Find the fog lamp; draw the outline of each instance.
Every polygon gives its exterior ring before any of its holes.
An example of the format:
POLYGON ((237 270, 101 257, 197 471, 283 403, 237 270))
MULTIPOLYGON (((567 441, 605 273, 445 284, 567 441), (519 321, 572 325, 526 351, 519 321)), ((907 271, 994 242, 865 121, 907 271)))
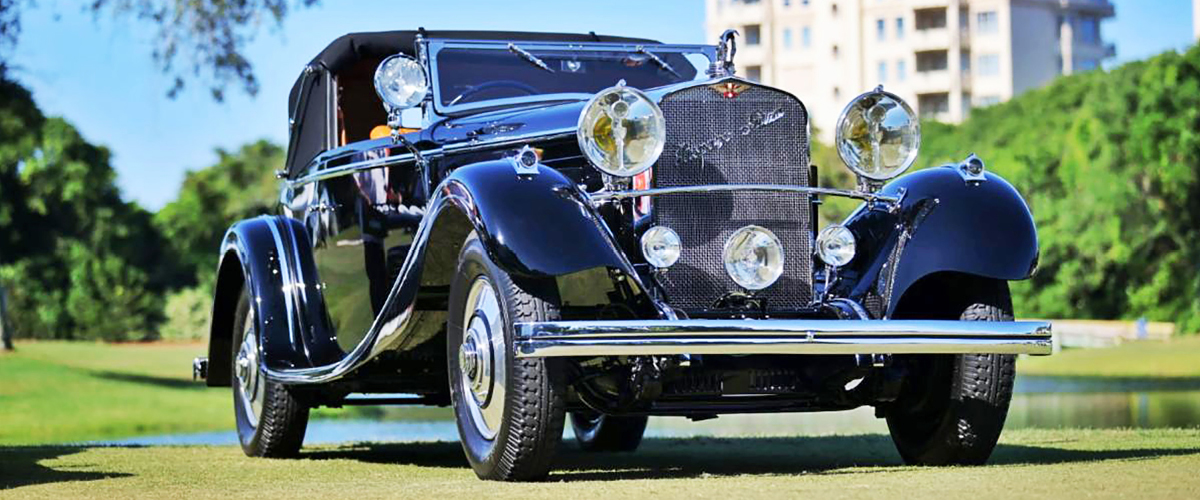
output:
POLYGON ((677 262, 681 252, 681 242, 677 233, 666 226, 654 226, 647 230, 641 238, 641 248, 646 259, 649 263, 657 268, 667 268, 677 262))
POLYGON ((600 91, 585 106, 579 118, 577 136, 581 151, 597 169, 614 176, 627 177, 636 175, 648 169, 661 155, 665 142, 665 119, 661 110, 649 97, 636 89, 624 85, 624 80, 616 86, 600 91))
POLYGON ((844 266, 852 260, 856 252, 856 241, 851 231, 843 226, 834 224, 825 228, 818 234, 816 241, 816 252, 823 262, 830 266, 837 267, 844 266))
POLYGON ((750 225, 735 231, 725 243, 723 253, 724 265, 729 276, 740 286, 748 290, 761 290, 776 282, 783 272, 784 254, 780 240, 770 231, 760 226, 750 225))

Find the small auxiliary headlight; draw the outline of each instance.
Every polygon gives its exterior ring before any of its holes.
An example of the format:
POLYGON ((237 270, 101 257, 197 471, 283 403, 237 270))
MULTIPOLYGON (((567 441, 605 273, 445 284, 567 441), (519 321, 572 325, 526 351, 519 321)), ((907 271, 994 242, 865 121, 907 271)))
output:
POLYGON ((739 285, 748 290, 758 290, 766 288, 776 282, 783 272, 784 254, 780 240, 770 231, 760 226, 750 225, 735 231, 725 243, 723 254, 724 265, 729 276, 739 285))
POLYGON ((665 226, 654 226, 647 230, 641 237, 641 248, 646 259, 649 263, 657 268, 666 268, 676 263, 681 253, 681 240, 676 232, 665 226))
POLYGON ((851 231, 843 226, 835 224, 827 227, 820 232, 816 239, 816 252, 823 262, 830 266, 837 267, 844 266, 852 260, 856 252, 856 241, 851 231))

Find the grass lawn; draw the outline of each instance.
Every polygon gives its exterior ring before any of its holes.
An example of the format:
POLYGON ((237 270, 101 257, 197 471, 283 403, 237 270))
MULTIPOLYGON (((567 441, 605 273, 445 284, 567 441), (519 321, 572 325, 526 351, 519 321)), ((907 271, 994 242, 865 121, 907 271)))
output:
POLYGON ((14 353, 0 353, 0 444, 20 444, 92 440, 149 434, 232 428, 231 396, 228 390, 208 389, 190 379, 190 359, 205 352, 204 344, 110 344, 75 342, 21 342, 14 353))
POLYGON ((1200 335, 1172 339, 1167 342, 1132 342, 1109 348, 1081 349, 1068 349, 1052 356, 1036 357, 1030 356, 1020 359, 1017 372, 1024 375, 1126 378, 1200 378, 1200 335))
POLYGON ((1059 498, 1091 497, 1196 498, 1200 492, 1200 430, 1029 430, 1006 432, 988 467, 924 468, 902 466, 887 435, 868 435, 801 438, 650 439, 634 454, 584 454, 564 444, 549 482, 533 484, 502 484, 479 481, 467 467, 458 443, 406 443, 353 445, 307 449, 300 460, 248 459, 235 447, 163 447, 141 448, 25 447, 0 448, 0 496, 17 498, 134 497, 206 498, 366 498, 389 497, 490 498, 718 498, 722 499, 828 497, 917 498, 935 497, 972 498, 1016 497, 1059 498))

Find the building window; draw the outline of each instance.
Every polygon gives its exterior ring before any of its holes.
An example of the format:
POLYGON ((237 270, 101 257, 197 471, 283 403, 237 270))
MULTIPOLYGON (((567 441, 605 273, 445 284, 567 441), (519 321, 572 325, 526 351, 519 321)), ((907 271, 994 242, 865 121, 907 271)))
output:
POLYGON ((936 93, 932 94, 922 94, 918 95, 918 113, 923 118, 938 119, 944 114, 949 112, 949 94, 945 93, 936 93))
POLYGON ((832 46, 832 54, 834 59, 837 59, 839 56, 839 48, 836 44, 832 46))
POLYGON ((751 46, 756 46, 760 44, 760 25, 747 25, 743 27, 743 32, 745 33, 744 38, 746 45, 751 46))
POLYGON ((836 17, 838 13, 838 5, 835 3, 833 3, 831 9, 832 15, 836 17))
POLYGON ((809 0, 802 0, 801 4, 804 6, 808 6, 809 4, 809 0))
POLYGON ((885 24, 885 20, 881 18, 876 20, 876 25, 877 41, 886 41, 885 24))
POLYGON ((792 30, 789 28, 784 28, 782 32, 782 42, 785 49, 792 49, 792 30))
POLYGON ((901 40, 904 38, 904 19, 899 17, 895 19, 895 26, 896 36, 895 34, 896 39, 901 40))
POLYGON ((1075 36, 1078 41, 1091 44, 1096 44, 1100 43, 1099 24, 1098 18, 1093 17, 1080 17, 1076 19, 1075 32, 1075 36))
POLYGON ((906 79, 906 61, 901 59, 896 62, 896 77, 897 81, 902 82, 906 79))
POLYGON ((751 66, 746 66, 746 75, 747 79, 754 81, 761 81, 761 66, 755 65, 751 66))
POLYGON ((960 53, 960 69, 965 72, 969 71, 971 67, 971 53, 968 51, 964 51, 960 53))
POLYGON ((785 7, 789 7, 791 3, 790 0, 783 0, 781 4, 785 7))
POLYGON ((981 34, 991 34, 999 32, 998 19, 997 11, 984 11, 976 14, 976 31, 981 34))
POLYGON ((802 38, 801 42, 803 47, 807 48, 811 46, 811 28, 807 26, 802 28, 801 38, 802 38))
POLYGON ((947 24, 947 8, 930 8, 926 9, 914 10, 916 28, 918 31, 940 29, 946 28, 947 24))
POLYGON ((976 70, 978 75, 983 76, 994 76, 1000 74, 1000 66, 999 55, 995 54, 986 54, 978 56, 976 70))
POLYGON ((1000 103, 1000 96, 989 95, 991 96, 981 96, 977 98, 975 106, 978 107, 985 107, 994 105, 1000 103))
POLYGON ((886 62, 882 61, 878 63, 878 83, 882 84, 886 82, 887 66, 886 62))
POLYGON ((944 71, 948 69, 948 54, 944 49, 939 51, 925 51, 916 53, 917 72, 923 72, 944 71))
POLYGON ((840 88, 835 86, 833 89, 833 98, 836 99, 840 99, 840 88))

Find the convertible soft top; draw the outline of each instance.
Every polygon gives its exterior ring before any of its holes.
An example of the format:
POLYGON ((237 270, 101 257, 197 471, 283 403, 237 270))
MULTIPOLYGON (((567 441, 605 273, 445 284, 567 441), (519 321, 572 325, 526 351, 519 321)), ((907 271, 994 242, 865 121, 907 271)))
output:
POLYGON ((402 53, 415 57, 415 40, 419 34, 428 39, 460 39, 465 40, 593 42, 659 44, 655 40, 592 34, 495 31, 442 31, 410 30, 399 31, 351 33, 337 38, 316 56, 294 84, 289 97, 289 109, 291 124, 287 168, 289 175, 294 176, 315 156, 333 146, 336 126, 331 103, 325 103, 319 96, 332 96, 328 77, 342 72, 365 60, 380 61, 390 55, 402 53))

